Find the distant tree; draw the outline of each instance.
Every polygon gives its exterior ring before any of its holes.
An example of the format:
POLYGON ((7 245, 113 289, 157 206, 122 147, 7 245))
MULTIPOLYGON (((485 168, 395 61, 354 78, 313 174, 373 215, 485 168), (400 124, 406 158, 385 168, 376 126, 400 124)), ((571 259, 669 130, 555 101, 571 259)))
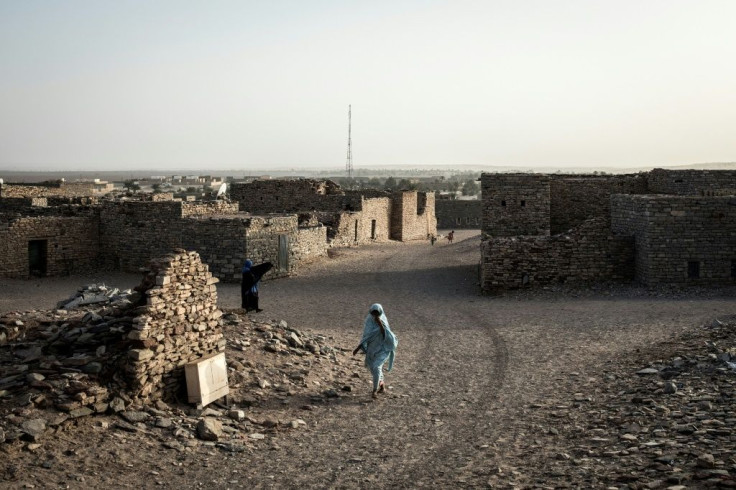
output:
POLYGON ((480 184, 473 179, 468 179, 463 183, 462 192, 463 196, 474 196, 478 194, 480 190, 480 184))
POLYGON ((186 188, 186 193, 189 194, 194 194, 198 192, 198 190, 196 187, 192 186, 186 188))
POLYGON ((135 181, 133 180, 126 180, 123 185, 125 189, 135 192, 141 189, 140 185, 135 181))
POLYGON ((401 179, 398 183, 398 189, 407 190, 416 190, 417 186, 417 185, 411 182, 410 180, 406 179, 401 179))
POLYGON ((152 188, 154 193, 161 193, 161 184, 159 183, 154 183, 152 186, 152 188))
POLYGON ((397 182, 395 178, 390 176, 385 180, 384 185, 384 189, 390 191, 397 189, 397 182))

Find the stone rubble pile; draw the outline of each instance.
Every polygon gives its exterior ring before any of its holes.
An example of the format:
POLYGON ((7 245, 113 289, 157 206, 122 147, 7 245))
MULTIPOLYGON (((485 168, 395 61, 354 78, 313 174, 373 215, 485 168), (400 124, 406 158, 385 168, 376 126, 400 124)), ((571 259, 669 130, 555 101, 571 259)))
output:
MULTIPOLYGON (((78 371, 50 374, 42 379, 35 367, 28 367, 36 384, 26 384, 14 398, 15 402, 0 421, 0 441, 23 444, 30 450, 36 450, 44 444, 44 436, 69 430, 75 418, 94 413, 100 415, 95 424, 102 429, 117 430, 123 439, 127 433, 137 438, 148 437, 158 441, 164 448, 179 452, 193 451, 200 447, 215 447, 226 452, 240 452, 253 449, 264 443, 274 444, 273 436, 281 432, 307 428, 308 424, 298 413, 308 413, 325 404, 336 403, 353 391, 351 382, 360 377, 360 359, 347 356, 347 350, 329 345, 330 338, 320 334, 311 334, 289 326, 285 321, 260 322, 252 320, 236 311, 222 316, 223 327, 228 339, 228 364, 231 393, 227 400, 220 400, 202 410, 189 405, 169 404, 159 399, 142 406, 138 405, 128 392, 99 392, 93 403, 66 411, 68 405, 40 402, 53 399, 49 392, 34 388, 40 382, 64 383, 68 391, 84 386, 100 388, 99 375, 78 371), (275 409, 272 403, 274 399, 280 401, 275 409)), ((38 337, 43 337, 63 322, 71 325, 63 331, 84 330, 84 321, 100 322, 95 313, 78 314, 72 318, 64 312, 33 312, 23 317, 26 323, 54 325, 39 329, 38 337)), ((93 395, 84 391, 77 398, 90 399, 93 395)), ((24 339, 32 342, 36 337, 28 333, 24 339)), ((133 323, 129 323, 126 332, 133 332, 133 323)), ((81 401, 72 397, 71 402, 81 401)))
POLYGON ((12 440, 24 434, 36 439, 45 426, 57 426, 65 420, 95 413, 120 412, 181 394, 184 386, 184 365, 210 353, 224 350, 225 344, 221 329, 221 313, 216 304, 216 281, 196 253, 179 250, 175 254, 153 262, 140 285, 122 301, 112 301, 95 310, 71 313, 63 309, 47 312, 10 313, 0 317, 0 412, 11 412, 0 424, 4 439, 12 440), (63 412, 42 423, 26 424, 37 410, 52 409, 63 412))
POLYGON ((117 288, 110 288, 103 284, 90 284, 81 288, 72 296, 65 300, 60 301, 57 305, 58 309, 70 310, 85 306, 92 305, 98 306, 102 303, 109 304, 113 306, 123 306, 131 304, 130 297, 133 293, 131 289, 121 291, 117 288))
MULTIPOLYGON (((529 463, 528 468, 515 468, 516 475, 524 475, 524 483, 553 488, 670 488, 736 487, 736 318, 727 320, 716 320, 704 328, 681 338, 670 351, 641 353, 670 355, 638 366, 630 362, 616 363, 604 371, 601 377, 584 378, 580 373, 571 373, 569 383, 572 391, 568 403, 556 405, 534 404, 522 415, 534 423, 539 432, 521 442, 521 453, 529 463)), ((499 475, 493 482, 497 483, 505 477, 499 475)))

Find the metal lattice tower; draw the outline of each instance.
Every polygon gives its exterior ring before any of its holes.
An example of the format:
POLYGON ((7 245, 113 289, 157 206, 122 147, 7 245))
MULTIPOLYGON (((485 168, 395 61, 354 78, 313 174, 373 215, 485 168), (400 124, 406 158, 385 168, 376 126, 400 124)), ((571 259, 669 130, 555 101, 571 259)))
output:
POLYGON ((346 169, 347 177, 352 180, 353 174, 353 164, 352 153, 351 130, 351 105, 349 105, 348 120, 348 135, 347 152, 346 169))

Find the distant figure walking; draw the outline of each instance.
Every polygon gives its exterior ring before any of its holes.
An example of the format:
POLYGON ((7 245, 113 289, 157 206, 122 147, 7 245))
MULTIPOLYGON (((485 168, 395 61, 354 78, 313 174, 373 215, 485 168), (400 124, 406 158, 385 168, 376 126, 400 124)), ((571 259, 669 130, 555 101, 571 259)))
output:
POLYGON ((246 260, 242 269, 241 296, 241 303, 242 307, 247 312, 251 311, 260 312, 263 310, 259 308, 259 297, 258 284, 261 279, 273 266, 272 262, 267 262, 253 267, 252 260, 246 260))
POLYGON ((450 244, 453 242, 454 236, 454 230, 452 230, 449 234, 448 232, 447 238, 450 244))
POLYGON ((434 246, 435 242, 437 241, 437 237, 435 235, 431 235, 430 238, 431 245, 434 246))
POLYGON ((369 313, 365 318, 362 338, 359 344, 353 352, 354 356, 361 350, 366 354, 365 365, 372 373, 373 386, 372 397, 377 398, 378 393, 383 393, 385 389, 383 370, 383 365, 388 361, 387 372, 392 371, 395 355, 395 351, 398 344, 398 340, 391 330, 386 316, 380 304, 372 304, 369 309, 369 313))

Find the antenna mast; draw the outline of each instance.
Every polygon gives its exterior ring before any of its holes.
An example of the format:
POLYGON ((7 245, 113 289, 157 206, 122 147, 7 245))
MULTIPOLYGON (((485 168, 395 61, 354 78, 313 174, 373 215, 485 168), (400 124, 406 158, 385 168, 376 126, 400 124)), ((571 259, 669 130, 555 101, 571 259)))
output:
POLYGON ((352 145, 351 138, 351 105, 349 105, 348 120, 349 123, 348 128, 347 158, 346 165, 346 171, 348 179, 352 179, 353 175, 352 145))

